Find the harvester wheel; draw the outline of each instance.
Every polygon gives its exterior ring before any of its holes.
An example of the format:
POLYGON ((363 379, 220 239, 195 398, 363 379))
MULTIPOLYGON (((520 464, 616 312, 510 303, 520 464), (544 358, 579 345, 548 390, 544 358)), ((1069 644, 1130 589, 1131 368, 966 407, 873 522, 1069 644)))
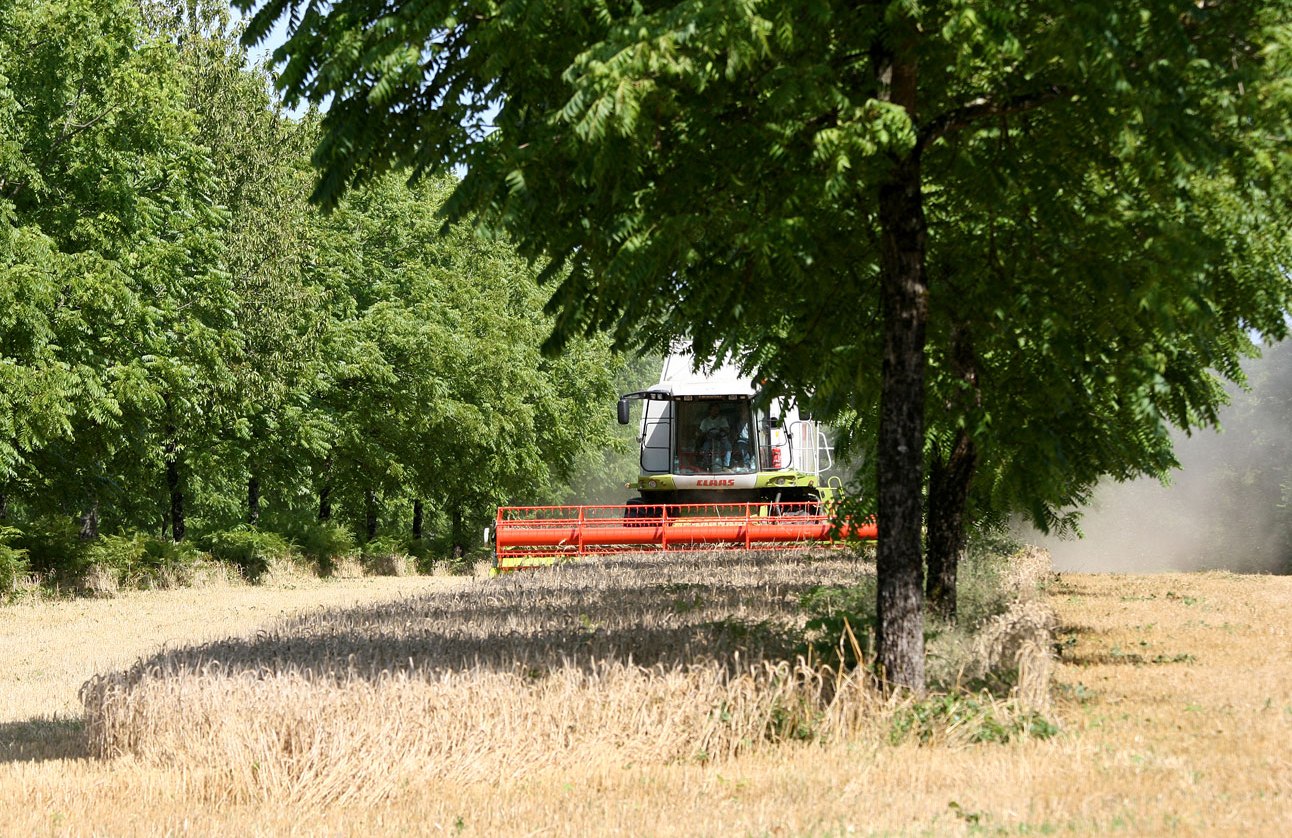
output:
POLYGON ((819 497, 811 495, 789 498, 783 498, 778 494, 776 498, 768 507, 769 514, 773 516, 798 517, 817 516, 822 512, 819 497))
MULTIPOLYGON (((647 505, 645 499, 641 498, 634 498, 628 500, 625 505, 624 515, 624 519, 628 521, 635 521, 642 519, 654 518, 659 516, 659 511, 658 507, 647 505)), ((648 526, 644 521, 640 523, 630 523, 629 526, 648 526)))

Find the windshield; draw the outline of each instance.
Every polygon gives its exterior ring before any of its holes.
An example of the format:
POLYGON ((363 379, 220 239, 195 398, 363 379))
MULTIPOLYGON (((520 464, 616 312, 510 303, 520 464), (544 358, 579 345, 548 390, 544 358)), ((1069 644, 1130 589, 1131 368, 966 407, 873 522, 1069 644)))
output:
POLYGON ((757 461, 753 417, 748 399, 698 399, 676 402, 677 429, 675 466, 678 473, 748 473, 757 471, 757 461))

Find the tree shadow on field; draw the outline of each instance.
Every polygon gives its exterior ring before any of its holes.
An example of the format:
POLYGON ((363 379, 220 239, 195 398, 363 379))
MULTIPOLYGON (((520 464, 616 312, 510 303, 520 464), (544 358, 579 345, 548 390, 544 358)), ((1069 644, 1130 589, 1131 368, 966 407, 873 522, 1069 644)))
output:
POLYGON ((90 757, 82 720, 78 718, 36 717, 22 721, 0 723, 0 763, 38 762, 58 760, 86 759, 90 757))
POLYGON ((386 603, 315 613, 281 621, 252 636, 163 651, 134 665, 125 679, 198 671, 211 675, 267 677, 289 673, 320 681, 377 680, 393 676, 442 677, 445 673, 491 671, 538 676, 553 670, 573 667, 592 673, 611 663, 666 668, 713 664, 734 672, 762 662, 791 661, 803 647, 801 597, 820 586, 856 584, 872 567, 841 550, 821 558, 767 554, 707 554, 702 560, 649 557, 577 564, 476 582, 464 589, 431 592, 386 603))

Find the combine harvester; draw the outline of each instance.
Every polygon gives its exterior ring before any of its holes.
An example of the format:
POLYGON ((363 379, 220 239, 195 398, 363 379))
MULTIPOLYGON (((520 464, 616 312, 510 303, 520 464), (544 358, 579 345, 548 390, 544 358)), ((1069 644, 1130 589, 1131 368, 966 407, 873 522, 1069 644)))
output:
POLYGON ((631 402, 643 402, 639 427, 640 471, 637 481, 626 485, 640 494, 621 505, 499 508, 493 532, 495 570, 499 572, 538 567, 577 557, 625 552, 727 549, 792 549, 844 543, 847 538, 874 539, 875 524, 835 526, 830 507, 841 485, 836 477, 823 486, 821 473, 832 466, 832 451, 822 430, 812 419, 800 416, 795 404, 776 399, 760 402, 754 383, 729 364, 695 372, 688 354, 672 354, 666 361, 658 385, 619 398, 618 422, 629 425, 631 402))

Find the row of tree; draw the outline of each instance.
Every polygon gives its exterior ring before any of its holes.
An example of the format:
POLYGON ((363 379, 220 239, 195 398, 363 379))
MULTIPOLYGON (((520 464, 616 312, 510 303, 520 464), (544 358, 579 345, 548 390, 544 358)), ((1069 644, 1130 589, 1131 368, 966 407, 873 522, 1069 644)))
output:
POLYGON ((290 116, 272 96, 268 73, 251 67, 220 5, 124 0, 0 2, 0 523, 27 530, 74 517, 85 540, 104 532, 147 531, 174 540, 243 523, 289 532, 304 521, 334 519, 364 537, 395 531, 471 546, 498 502, 550 500, 609 444, 612 379, 619 365, 604 339, 578 341, 558 358, 538 354, 551 327, 534 271, 506 242, 461 225, 446 228, 438 212, 455 185, 449 173, 408 188, 399 177, 378 178, 325 215, 309 205, 309 154, 319 135, 316 115, 290 116))
POLYGON ((549 260, 558 316, 553 344, 603 329, 627 348, 688 336, 702 358, 732 354, 847 426, 872 457, 879 527, 879 663, 888 684, 923 690, 923 583, 937 608, 954 612, 955 567, 967 521, 1024 510, 1045 528, 1061 525, 1100 477, 1162 472, 1174 463, 1168 429, 1214 423, 1225 379, 1241 380, 1240 360, 1256 352, 1251 335, 1280 340, 1292 295, 1289 202, 1292 198, 1292 4, 1287 0, 1096 0, 1080 3, 997 0, 695 0, 480 3, 464 0, 373 3, 339 0, 322 9, 302 0, 236 0, 255 13, 247 34, 255 41, 284 19, 291 37, 276 53, 288 99, 330 103, 315 161, 322 169, 314 197, 327 205, 394 166, 469 169, 446 206, 454 218, 483 217, 508 228, 526 255, 549 260))

